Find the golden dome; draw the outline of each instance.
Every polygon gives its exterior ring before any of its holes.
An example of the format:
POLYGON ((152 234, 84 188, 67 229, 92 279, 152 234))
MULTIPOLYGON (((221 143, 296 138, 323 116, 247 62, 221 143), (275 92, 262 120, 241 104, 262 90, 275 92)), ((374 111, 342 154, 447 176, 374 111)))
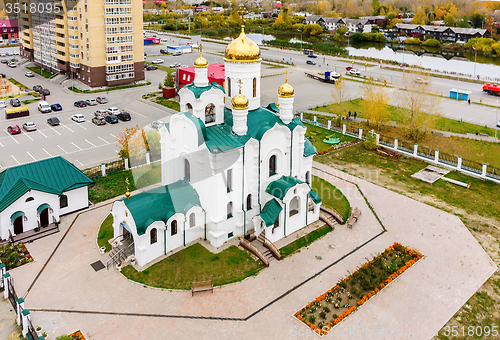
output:
POLYGON ((199 58, 196 59, 194 63, 194 66, 200 68, 207 67, 208 65, 208 61, 204 58, 202 56, 202 48, 201 43, 199 47, 200 51, 200 55, 199 58))
POLYGON ((225 60, 233 62, 247 62, 256 61, 260 60, 260 50, 257 44, 250 39, 246 37, 244 30, 244 25, 242 25, 242 30, 238 38, 234 40, 226 47, 225 52, 225 60))
POLYGON ((285 98, 289 98, 294 96, 294 91, 293 87, 289 84, 287 83, 287 79, 284 84, 279 87, 278 92, 279 97, 285 98))
POLYGON ((232 98, 232 102, 231 100, 233 110, 234 109, 247 109, 248 107, 249 102, 247 98, 243 95, 241 93, 241 89, 240 87, 239 94, 232 98))

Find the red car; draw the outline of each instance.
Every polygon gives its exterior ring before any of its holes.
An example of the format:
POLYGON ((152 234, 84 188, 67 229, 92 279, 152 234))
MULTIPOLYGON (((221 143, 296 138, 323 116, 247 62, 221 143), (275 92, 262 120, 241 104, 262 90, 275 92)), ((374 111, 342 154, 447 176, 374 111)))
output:
POLYGON ((19 126, 17 125, 11 125, 13 126, 9 126, 7 129, 8 132, 13 135, 14 134, 20 134, 21 132, 21 130, 19 126))
POLYGON ((349 66, 347 68, 346 66, 346 71, 349 71, 355 67, 349 66))

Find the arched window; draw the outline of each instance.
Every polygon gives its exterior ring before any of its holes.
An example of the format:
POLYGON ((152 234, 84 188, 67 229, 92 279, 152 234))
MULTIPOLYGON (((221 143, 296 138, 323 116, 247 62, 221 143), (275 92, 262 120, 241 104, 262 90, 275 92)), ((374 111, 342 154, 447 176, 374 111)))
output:
POLYGON ((29 197, 24 201, 27 202, 32 201, 35 199, 33 197, 29 197))
POLYGON ((150 244, 153 244, 157 242, 157 230, 158 229, 155 228, 151 229, 150 234, 150 244))
POLYGON ((227 92, 229 97, 231 97, 231 78, 229 77, 227 77, 227 85, 228 83, 227 92))
POLYGON ((209 103, 205 108, 205 124, 215 122, 215 106, 213 103, 209 103))
POLYGON ((193 213, 191 213, 189 219, 189 224, 190 228, 194 227, 195 225, 195 214, 193 213))
POLYGON ((227 219, 231 218, 233 216, 232 212, 233 208, 232 204, 233 205, 231 201, 229 203, 228 201, 227 208, 227 219))
POLYGON ((191 104, 189 103, 188 102, 186 106, 188 110, 191 114, 193 112, 193 108, 191 104))
POLYGON ((184 178, 189 181, 190 179, 190 164, 188 159, 184 159, 184 178))
POLYGON ((310 176, 310 172, 308 170, 305 175, 305 179, 307 184, 311 184, 310 176))
POLYGON ((277 166, 276 165, 277 161, 277 157, 276 155, 272 155, 269 160, 269 176, 275 175, 276 174, 276 170, 277 166))
POLYGON ((291 217, 299 213, 300 200, 298 196, 295 196, 290 202, 290 208, 289 217, 291 217))
POLYGON ((252 208, 252 195, 250 194, 248 194, 246 202, 246 208, 247 210, 251 210, 252 208))
POLYGON ((173 236, 177 234, 177 220, 173 220, 171 224, 171 236, 173 236))
POLYGON ((257 91, 256 87, 257 83, 256 78, 253 78, 253 96, 255 99, 257 91))

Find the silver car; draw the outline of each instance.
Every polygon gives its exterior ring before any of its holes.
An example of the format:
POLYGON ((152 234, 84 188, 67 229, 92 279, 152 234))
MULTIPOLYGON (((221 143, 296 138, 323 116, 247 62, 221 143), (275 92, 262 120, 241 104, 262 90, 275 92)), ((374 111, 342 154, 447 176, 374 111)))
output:
POLYGON ((24 123, 22 127, 23 127, 24 130, 29 131, 33 131, 37 129, 37 127, 35 123, 33 122, 27 122, 25 123, 24 123))

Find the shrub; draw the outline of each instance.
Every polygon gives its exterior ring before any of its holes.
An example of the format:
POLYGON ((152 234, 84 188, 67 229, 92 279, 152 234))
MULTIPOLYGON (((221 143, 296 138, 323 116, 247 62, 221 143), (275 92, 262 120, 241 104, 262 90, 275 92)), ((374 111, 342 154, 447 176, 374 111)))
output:
POLYGON ((406 44, 413 45, 420 45, 421 42, 420 39, 416 38, 407 38, 405 42, 406 44))
POLYGON ((326 306, 325 305, 323 309, 325 313, 329 313, 330 311, 330 309, 326 306))
POLYGON ((323 319, 326 319, 326 314, 323 310, 323 312, 320 312, 319 316, 323 319))
POLYGON ((366 139, 363 143, 363 146, 368 150, 374 150, 378 149, 379 146, 376 141, 376 137, 374 135, 370 134, 368 134, 366 139))
POLYGON ((434 39, 428 39, 423 42, 422 41, 422 45, 432 47, 436 47, 440 45, 440 42, 438 40, 434 39))
POLYGON ((310 315, 308 321, 312 324, 314 324, 316 320, 316 316, 314 315, 310 315))

